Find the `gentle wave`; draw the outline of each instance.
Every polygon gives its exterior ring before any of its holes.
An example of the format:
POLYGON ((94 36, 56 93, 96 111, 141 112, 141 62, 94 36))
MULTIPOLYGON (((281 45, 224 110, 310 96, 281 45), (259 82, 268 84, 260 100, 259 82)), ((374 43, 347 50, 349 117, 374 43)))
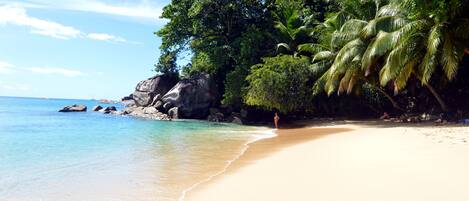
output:
POLYGON ((188 193, 193 190, 200 185, 210 181, 214 178, 226 172, 229 167, 236 161, 245 154, 245 153, 248 149, 250 144, 254 143, 261 140, 275 137, 277 136, 274 131, 274 129, 270 129, 272 130, 262 131, 231 131, 234 132, 257 133, 263 133, 261 134, 257 134, 253 135, 253 139, 250 140, 243 145, 243 147, 238 155, 237 155, 232 159, 228 161, 227 162, 224 168, 220 171, 212 175, 205 179, 194 184, 188 188, 184 190, 178 200, 180 201, 184 201, 186 197, 187 193, 188 193))

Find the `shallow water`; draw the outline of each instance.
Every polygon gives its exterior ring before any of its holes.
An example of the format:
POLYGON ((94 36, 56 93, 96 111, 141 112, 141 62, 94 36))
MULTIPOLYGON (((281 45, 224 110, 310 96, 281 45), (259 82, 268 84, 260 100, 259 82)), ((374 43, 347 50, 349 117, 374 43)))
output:
POLYGON ((66 105, 77 104, 85 104, 90 108, 100 103, 95 101, 79 100, 40 99, 0 97, 0 200, 6 201, 155 201, 178 200, 184 190, 220 171, 245 148, 247 142, 255 139, 269 136, 267 130, 263 128, 211 123, 200 121, 155 121, 103 114, 94 112, 78 113, 58 113, 58 109, 66 105))

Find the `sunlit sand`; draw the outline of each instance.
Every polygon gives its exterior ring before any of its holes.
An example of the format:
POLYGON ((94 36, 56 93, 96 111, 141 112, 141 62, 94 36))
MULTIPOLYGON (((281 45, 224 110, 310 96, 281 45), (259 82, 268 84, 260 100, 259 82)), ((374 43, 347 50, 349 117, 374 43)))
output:
POLYGON ((214 200, 245 200, 268 201, 300 200, 331 201, 357 200, 364 201, 388 200, 413 201, 469 200, 469 170, 469 146, 465 143, 465 139, 449 137, 443 133, 452 130, 457 131, 459 137, 469 134, 469 128, 459 127, 452 128, 418 127, 394 127, 390 125, 380 125, 346 124, 319 128, 308 128, 278 131, 279 137, 262 141, 251 145, 251 149, 225 174, 204 185, 190 193, 187 200, 209 201, 214 200))

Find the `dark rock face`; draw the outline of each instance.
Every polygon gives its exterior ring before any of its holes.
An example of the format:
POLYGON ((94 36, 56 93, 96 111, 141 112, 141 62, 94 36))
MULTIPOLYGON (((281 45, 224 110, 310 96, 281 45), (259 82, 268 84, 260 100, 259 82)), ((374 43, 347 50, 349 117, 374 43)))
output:
POLYGON ((173 103, 167 102, 163 104, 163 109, 167 111, 171 108, 172 104, 173 103))
POLYGON ((155 106, 157 102, 161 100, 162 95, 161 94, 157 94, 153 99, 153 100, 151 104, 153 106, 155 106))
POLYGON ((240 119, 242 118, 237 117, 233 117, 233 121, 232 119, 231 123, 242 125, 243 123, 244 122, 240 119))
POLYGON ((171 117, 173 119, 177 119, 179 118, 179 114, 178 107, 174 107, 170 109, 169 108, 168 113, 169 117, 171 117))
POLYGON ((121 101, 128 101, 133 100, 133 94, 128 95, 130 96, 126 96, 121 99, 121 101))
POLYGON ((136 87, 135 91, 132 95, 133 100, 135 100, 135 105, 145 107, 149 105, 154 101, 154 97, 158 94, 165 94, 178 82, 178 78, 174 76, 164 75, 158 75, 143 81, 139 82, 136 87))
POLYGON ((61 112, 86 112, 87 108, 85 105, 74 105, 70 106, 67 106, 60 110, 58 111, 61 112))
POLYGON ((101 110, 102 108, 103 110, 103 107, 99 105, 98 105, 94 107, 93 107, 92 111, 96 112, 101 110))
POLYGON ((210 114, 207 118, 208 121, 217 122, 221 122, 225 121, 225 118, 223 113, 221 113, 219 109, 214 108, 210 108, 209 110, 210 114))
POLYGON ((154 104, 155 105, 153 106, 159 110, 163 110, 164 108, 163 107, 164 103, 162 101, 158 101, 154 104))
POLYGON ((112 112, 116 112, 117 110, 115 106, 110 106, 108 107, 107 107, 102 111, 106 114, 108 114, 112 112))
POLYGON ((191 78, 182 80, 175 85, 171 90, 162 97, 162 101, 166 104, 165 105, 169 102, 171 107, 178 107, 179 118, 192 118, 199 119, 206 118, 209 113, 209 108, 214 105, 214 104, 217 99, 217 92, 216 87, 213 82, 211 78, 208 74, 200 74, 192 77, 191 78))

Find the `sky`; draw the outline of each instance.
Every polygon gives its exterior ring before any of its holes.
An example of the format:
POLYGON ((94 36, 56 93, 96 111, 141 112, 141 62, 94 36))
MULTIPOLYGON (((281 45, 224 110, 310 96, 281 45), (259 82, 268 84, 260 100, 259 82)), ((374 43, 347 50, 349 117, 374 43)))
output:
POLYGON ((40 97, 53 98, 92 99, 111 99, 116 100, 131 93, 139 81, 154 75, 153 66, 157 61, 161 39, 157 37, 153 33, 163 27, 166 21, 159 18, 163 7, 171 0, 38 0, 10 1, 0 0, 0 96, 40 97))

